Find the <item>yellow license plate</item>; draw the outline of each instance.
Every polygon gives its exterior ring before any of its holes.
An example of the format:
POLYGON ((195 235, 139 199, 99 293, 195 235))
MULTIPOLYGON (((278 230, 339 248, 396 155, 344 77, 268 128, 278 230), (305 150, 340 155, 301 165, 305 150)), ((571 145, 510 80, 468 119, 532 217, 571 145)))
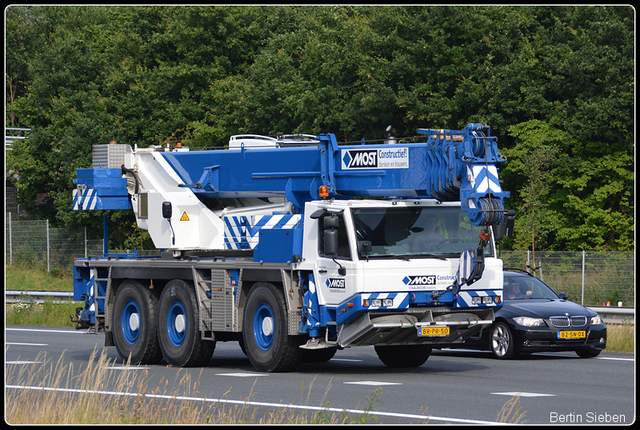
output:
POLYGON ((560 331, 557 333, 558 339, 574 339, 585 338, 586 336, 586 332, 584 331, 560 331))
POLYGON ((449 327, 422 327, 418 332, 419 337, 420 336, 446 336, 450 334, 450 330, 449 327))

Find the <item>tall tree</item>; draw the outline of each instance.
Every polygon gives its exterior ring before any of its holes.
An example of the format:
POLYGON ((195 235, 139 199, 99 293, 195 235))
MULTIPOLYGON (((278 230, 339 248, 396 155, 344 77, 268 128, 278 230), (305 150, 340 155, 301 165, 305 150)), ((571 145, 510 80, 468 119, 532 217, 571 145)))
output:
MULTIPOLYGON (((530 198, 545 205, 538 213, 553 215, 552 223, 536 220, 536 249, 632 249, 634 210, 633 191, 634 16, 632 7, 561 6, 506 7, 460 6, 382 7, 360 6, 269 6, 247 7, 162 6, 108 7, 74 6, 11 6, 6 11, 7 124, 26 126, 34 130, 28 142, 16 143, 7 160, 7 168, 19 173, 20 203, 33 214, 70 227, 101 222, 101 215, 72 211, 70 202, 76 168, 91 165, 91 145, 113 141, 143 146, 181 141, 190 146, 223 146, 232 133, 335 132, 341 140, 382 138, 387 125, 393 125, 395 136, 413 135, 417 127, 462 128, 469 122, 488 123, 510 159, 502 170, 503 185, 515 196, 507 203, 522 213, 530 198), (543 189, 531 190, 530 175, 520 168, 534 166, 532 141, 553 141, 555 163, 538 170, 549 173, 543 189), (48 195, 45 204, 35 204, 37 195, 48 195)), ((522 226, 516 233, 531 239, 522 226)))

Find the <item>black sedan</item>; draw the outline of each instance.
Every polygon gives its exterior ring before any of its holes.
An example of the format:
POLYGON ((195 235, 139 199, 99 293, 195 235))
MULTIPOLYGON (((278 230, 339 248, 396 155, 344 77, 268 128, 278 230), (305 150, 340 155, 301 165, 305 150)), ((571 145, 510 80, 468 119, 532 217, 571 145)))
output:
POLYGON ((580 305, 567 300, 568 296, 564 293, 556 294, 551 288, 538 278, 528 273, 504 270, 504 300, 503 307, 495 313, 495 320, 493 324, 462 344, 446 345, 452 348, 461 348, 491 350, 496 358, 503 359, 513 358, 519 354, 548 351, 575 351, 579 356, 584 358, 597 356, 606 346, 607 330, 602 318, 595 312, 580 305))

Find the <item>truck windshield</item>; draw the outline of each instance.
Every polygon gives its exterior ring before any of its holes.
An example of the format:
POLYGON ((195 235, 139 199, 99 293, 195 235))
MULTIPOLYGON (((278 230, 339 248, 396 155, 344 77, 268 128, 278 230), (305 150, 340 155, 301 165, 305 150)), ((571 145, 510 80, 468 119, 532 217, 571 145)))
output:
MULTIPOLYGON (((371 242, 371 247, 358 246, 360 259, 391 258, 457 258, 465 249, 478 247, 479 241, 479 234, 482 228, 473 226, 464 212, 460 208, 428 207, 396 207, 392 208, 360 208, 352 209, 355 231, 358 242, 367 241, 371 242)), ((486 256, 492 256, 492 247, 487 247, 484 252, 486 256)))

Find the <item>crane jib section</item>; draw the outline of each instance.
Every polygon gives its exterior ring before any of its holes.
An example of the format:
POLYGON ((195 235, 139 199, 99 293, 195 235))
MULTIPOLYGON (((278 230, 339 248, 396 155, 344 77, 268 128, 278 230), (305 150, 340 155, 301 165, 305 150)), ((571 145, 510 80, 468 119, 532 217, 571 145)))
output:
MULTIPOLYGON (((460 201, 472 224, 478 226, 502 224, 505 209, 503 199, 509 197, 509 193, 502 190, 499 181, 497 164, 507 159, 498 152, 496 138, 490 135, 489 127, 478 124, 470 124, 462 130, 418 129, 418 133, 426 138, 422 141, 409 143, 338 145, 334 133, 322 134, 314 137, 313 144, 304 143, 278 147, 245 147, 241 145, 233 149, 194 151, 165 151, 157 153, 175 173, 179 187, 189 188, 197 195, 208 198, 285 197, 301 211, 305 202, 325 197, 337 199, 359 197, 434 198, 443 201, 460 201), (320 186, 326 187, 327 196, 320 196, 320 186)), ((78 169, 74 197, 74 210, 105 209, 130 209, 125 180, 120 169, 78 169)))
POLYGON ((500 224, 503 220, 504 206, 503 199, 509 197, 509 193, 501 189, 496 164, 507 159, 498 152, 496 138, 483 133, 484 127, 480 124, 470 124, 462 130, 419 129, 418 133, 426 136, 426 141, 420 142, 388 144, 338 145, 333 134, 322 134, 316 137, 317 144, 271 148, 243 148, 231 150, 217 150, 182 152, 165 152, 161 154, 184 182, 182 186, 192 188, 194 193, 213 198, 246 197, 285 197, 300 209, 306 201, 320 199, 319 188, 322 184, 327 187, 329 198, 378 197, 418 198, 429 197, 444 201, 460 201, 474 226, 500 224))

